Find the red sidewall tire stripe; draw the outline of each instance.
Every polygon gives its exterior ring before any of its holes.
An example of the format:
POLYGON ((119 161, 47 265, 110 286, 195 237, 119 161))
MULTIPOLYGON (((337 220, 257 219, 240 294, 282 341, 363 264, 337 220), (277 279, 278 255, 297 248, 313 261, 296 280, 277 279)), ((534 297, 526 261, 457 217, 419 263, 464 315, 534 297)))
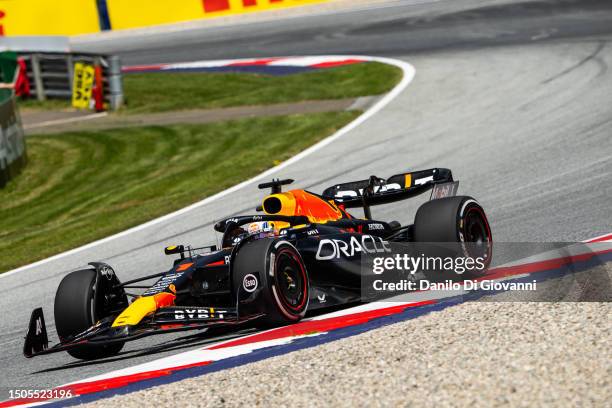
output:
POLYGON ((274 300, 279 311, 289 320, 296 321, 302 318, 305 313, 307 307, 309 296, 309 283, 308 278, 303 261, 293 246, 287 243, 288 244, 283 244, 276 254, 271 287, 274 300), (288 253, 299 266, 303 281, 302 294, 302 300, 298 306, 292 306, 287 302, 278 287, 277 270, 277 265, 280 255, 286 254, 288 253))

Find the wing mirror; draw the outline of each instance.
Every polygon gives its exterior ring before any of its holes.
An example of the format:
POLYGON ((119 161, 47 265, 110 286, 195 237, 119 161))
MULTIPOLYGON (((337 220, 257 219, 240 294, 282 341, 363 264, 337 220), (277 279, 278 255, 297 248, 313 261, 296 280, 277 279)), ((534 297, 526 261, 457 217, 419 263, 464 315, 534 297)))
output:
POLYGON ((172 245, 174 246, 169 246, 165 247, 164 252, 167 255, 180 254, 182 258, 184 253, 185 249, 183 245, 172 245))

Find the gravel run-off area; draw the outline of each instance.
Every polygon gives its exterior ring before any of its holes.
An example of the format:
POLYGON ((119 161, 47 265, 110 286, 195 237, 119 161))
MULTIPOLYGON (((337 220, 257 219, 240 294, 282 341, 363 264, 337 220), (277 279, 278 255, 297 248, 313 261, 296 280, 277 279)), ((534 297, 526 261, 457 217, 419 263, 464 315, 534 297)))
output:
POLYGON ((522 407, 549 406, 608 406, 612 400, 612 384, 611 303, 541 303, 469 302, 418 318, 322 345, 234 368, 142 391, 99 401, 91 405, 102 407, 115 406, 140 407, 145 400, 161 406, 200 406, 204 407, 273 406, 311 407, 316 406, 518 406, 522 407))

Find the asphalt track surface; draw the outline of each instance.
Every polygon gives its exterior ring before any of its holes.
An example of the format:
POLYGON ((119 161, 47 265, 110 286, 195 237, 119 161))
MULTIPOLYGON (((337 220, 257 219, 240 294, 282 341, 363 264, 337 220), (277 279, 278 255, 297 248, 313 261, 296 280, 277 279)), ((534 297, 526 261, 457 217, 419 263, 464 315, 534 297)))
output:
MULTIPOLYGON (((612 231, 612 142, 612 74, 608 68, 612 62, 612 3, 605 1, 534 1, 515 4, 456 1, 417 5, 412 2, 393 2, 387 7, 328 16, 304 17, 211 30, 199 29, 188 32, 88 44, 88 50, 119 52, 126 64, 133 64, 256 56, 320 54, 363 54, 389 56, 407 61, 416 68, 416 77, 406 90, 374 117, 317 153, 287 167, 274 176, 296 178, 295 187, 320 191, 332 183, 364 178, 372 174, 387 176, 407 170, 437 166, 451 168, 461 183, 459 192, 475 196, 488 211, 495 240, 513 242, 546 241, 577 241, 612 231)), ((93 259, 112 263, 122 280, 163 270, 172 262, 161 252, 165 244, 182 243, 215 243, 212 225, 216 220, 239 213, 252 213, 262 194, 252 185, 173 219, 86 250, 1 278, 0 362, 4 374, 0 380, 1 399, 9 388, 45 388, 155 359, 202 345, 190 343, 168 349, 155 347, 178 336, 158 336, 129 344, 118 357, 94 363, 79 363, 63 353, 27 360, 21 356, 22 340, 31 309, 43 305, 52 338, 55 334, 52 315, 55 290, 63 275, 93 259)), ((419 200, 374 209, 374 217, 409 222, 419 200)))

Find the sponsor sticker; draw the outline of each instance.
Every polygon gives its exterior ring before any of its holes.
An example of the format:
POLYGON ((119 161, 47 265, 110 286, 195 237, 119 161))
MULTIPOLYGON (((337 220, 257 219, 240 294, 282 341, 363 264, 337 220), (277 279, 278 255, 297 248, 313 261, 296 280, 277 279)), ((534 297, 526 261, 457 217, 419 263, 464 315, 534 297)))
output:
POLYGON ((94 81, 94 68, 92 65, 79 62, 74 64, 73 92, 72 99, 72 106, 78 109, 88 109, 92 93, 94 81))
POLYGON ((434 185, 430 198, 430 200, 439 199, 443 198, 456 196, 458 188, 459 182, 455 181, 456 182, 451 182, 439 184, 434 185))
POLYGON ((102 276, 111 281, 114 275, 114 271, 110 268, 106 266, 105 266, 101 268, 100 272, 102 276))
POLYGON ((174 320, 195 320, 218 319, 223 319, 227 312, 223 310, 216 310, 213 308, 195 308, 193 309, 188 308, 184 309, 179 309, 174 311, 174 320))
POLYGON ((247 274, 243 279, 243 286, 244 290, 250 293, 254 292, 257 289, 258 285, 258 281, 255 275, 251 274, 247 274))
POLYGON ((351 236, 348 242, 343 239, 324 239, 320 241, 316 255, 316 259, 323 261, 344 258, 350 258, 363 253, 369 253, 367 254, 378 253, 391 252, 391 248, 388 242, 379 237, 375 237, 371 235, 362 235, 360 240, 355 236, 351 236))

